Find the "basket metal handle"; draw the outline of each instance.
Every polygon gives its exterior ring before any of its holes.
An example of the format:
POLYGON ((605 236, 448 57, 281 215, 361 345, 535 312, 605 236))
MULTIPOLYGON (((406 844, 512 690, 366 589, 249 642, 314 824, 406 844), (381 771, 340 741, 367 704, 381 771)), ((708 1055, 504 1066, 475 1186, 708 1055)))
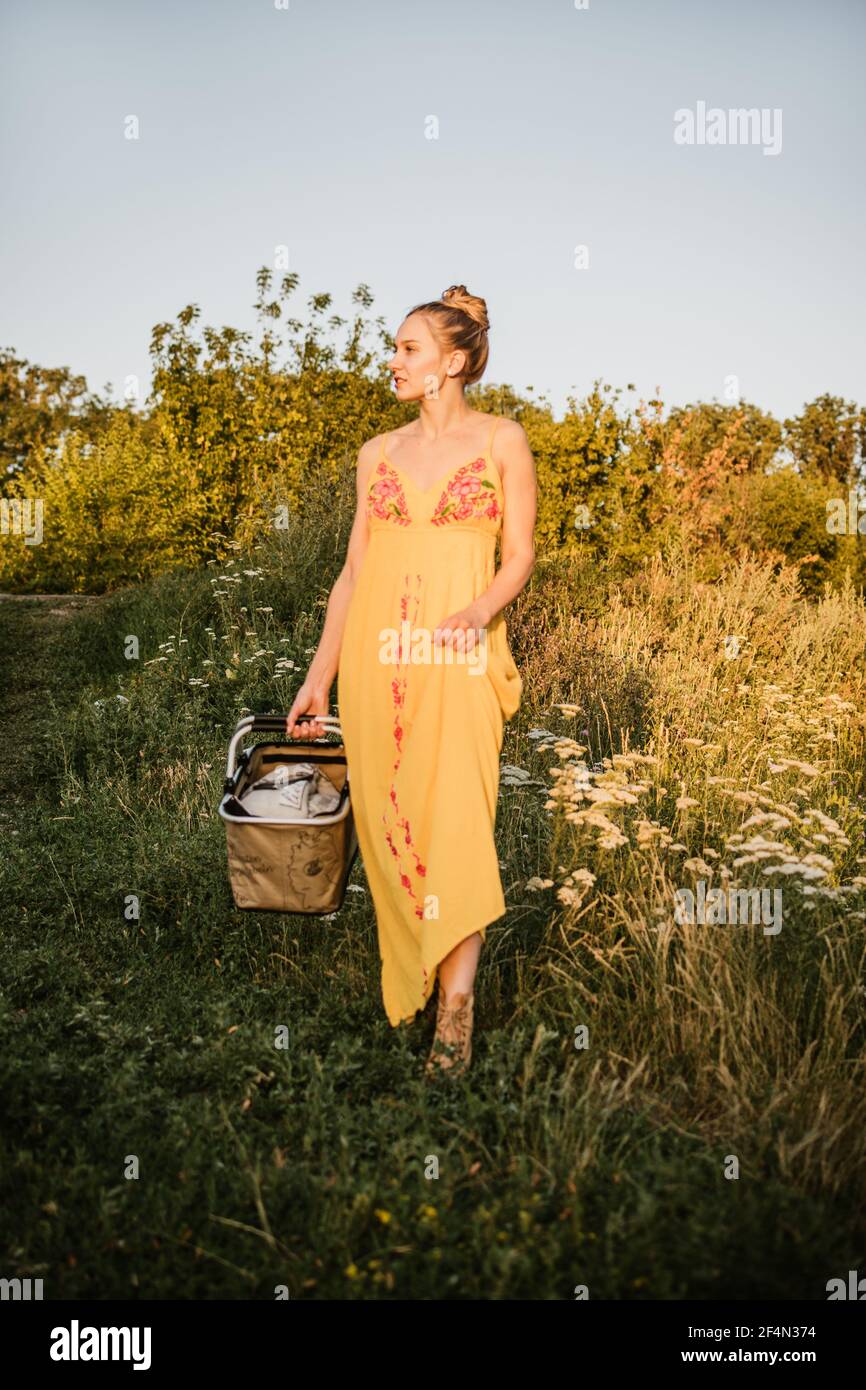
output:
MULTIPOLYGON (((285 735, 288 712, 281 714, 257 714, 244 716, 238 723, 229 744, 226 767, 226 785, 231 781, 237 768, 239 746, 247 734, 253 732, 279 733, 285 735)), ((295 722, 316 722, 323 726, 326 734, 342 735, 338 716, 326 714, 300 716, 295 722)), ((304 743, 320 743, 319 739, 305 739, 304 743)), ((322 740, 321 747, 327 747, 326 741, 322 740)))
MULTIPOLYGON (((285 732, 286 722, 288 718, 288 712, 247 715, 241 722, 253 721, 250 726, 254 732, 285 732)), ((336 730, 330 728, 330 732, 340 732, 338 716, 327 714, 303 714, 296 717, 296 723, 307 721, 336 726, 336 730)))

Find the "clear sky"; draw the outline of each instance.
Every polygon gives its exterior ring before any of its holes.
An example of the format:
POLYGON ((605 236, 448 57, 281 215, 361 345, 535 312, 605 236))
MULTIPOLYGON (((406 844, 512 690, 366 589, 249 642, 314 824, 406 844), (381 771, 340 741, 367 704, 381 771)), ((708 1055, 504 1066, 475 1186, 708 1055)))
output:
POLYGON ((725 398, 726 378, 735 376, 742 396, 783 417, 826 390, 864 404, 864 168, 866 0, 593 0, 582 10, 571 0, 290 0, 280 9, 270 0, 2 0, 0 48, 2 345, 44 366, 68 365, 98 390, 111 381, 118 401, 128 373, 150 390, 150 329, 196 301, 204 324, 254 329, 255 273, 284 244, 301 281, 293 301, 299 314, 313 292, 331 292, 334 312, 351 317, 351 290, 363 280, 393 333, 409 306, 460 282, 488 301, 492 352, 485 380, 546 394, 560 417, 568 394, 584 395, 596 376, 648 398, 659 387, 666 405, 725 398), (764 110, 767 136, 746 142, 677 144, 675 111, 704 108, 764 110), (124 138, 130 115, 140 124, 138 140, 124 138), (577 246, 588 247, 588 267, 575 268, 577 246))

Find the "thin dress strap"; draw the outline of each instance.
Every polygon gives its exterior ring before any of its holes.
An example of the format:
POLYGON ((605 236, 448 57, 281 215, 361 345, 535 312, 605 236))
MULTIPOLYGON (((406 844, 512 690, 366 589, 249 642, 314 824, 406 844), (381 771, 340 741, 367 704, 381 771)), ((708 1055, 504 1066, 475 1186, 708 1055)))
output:
POLYGON ((492 458, 491 449, 492 451, 493 436, 501 418, 497 416, 494 420, 494 423, 491 429, 488 443, 487 452, 492 458))

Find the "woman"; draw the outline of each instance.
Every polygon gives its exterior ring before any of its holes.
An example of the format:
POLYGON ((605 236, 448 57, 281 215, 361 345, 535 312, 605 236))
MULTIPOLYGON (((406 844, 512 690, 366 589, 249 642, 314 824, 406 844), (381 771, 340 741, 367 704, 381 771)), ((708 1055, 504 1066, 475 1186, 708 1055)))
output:
POLYGON ((362 445, 357 462, 357 510, 342 571, 332 590, 320 644, 288 716, 287 734, 304 739, 322 732, 312 716, 327 713, 330 686, 338 673, 339 712, 359 844, 376 911, 384 1007, 393 1027, 424 1008, 439 977, 436 1033, 425 1070, 464 1070, 470 1061, 475 973, 487 926, 506 912, 494 837, 503 726, 518 708, 522 683, 508 645, 502 610, 523 588, 534 567, 535 467, 523 428, 516 422, 469 409, 463 389, 481 377, 489 355, 486 302, 453 285, 439 300, 415 306, 400 327, 390 365, 398 400, 420 402, 416 420, 362 445), (501 532, 502 565, 495 571, 496 536, 501 532))

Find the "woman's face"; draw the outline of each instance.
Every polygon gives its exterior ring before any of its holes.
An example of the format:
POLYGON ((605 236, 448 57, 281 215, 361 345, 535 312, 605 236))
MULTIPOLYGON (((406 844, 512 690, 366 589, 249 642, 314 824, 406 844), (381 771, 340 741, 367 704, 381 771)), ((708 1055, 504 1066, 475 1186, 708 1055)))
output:
POLYGON ((445 353, 432 334, 428 321, 421 313, 408 315, 401 325, 396 336, 396 350, 388 364, 395 386, 396 397, 403 401, 437 398, 447 377, 448 368, 459 370, 461 353, 445 353))

